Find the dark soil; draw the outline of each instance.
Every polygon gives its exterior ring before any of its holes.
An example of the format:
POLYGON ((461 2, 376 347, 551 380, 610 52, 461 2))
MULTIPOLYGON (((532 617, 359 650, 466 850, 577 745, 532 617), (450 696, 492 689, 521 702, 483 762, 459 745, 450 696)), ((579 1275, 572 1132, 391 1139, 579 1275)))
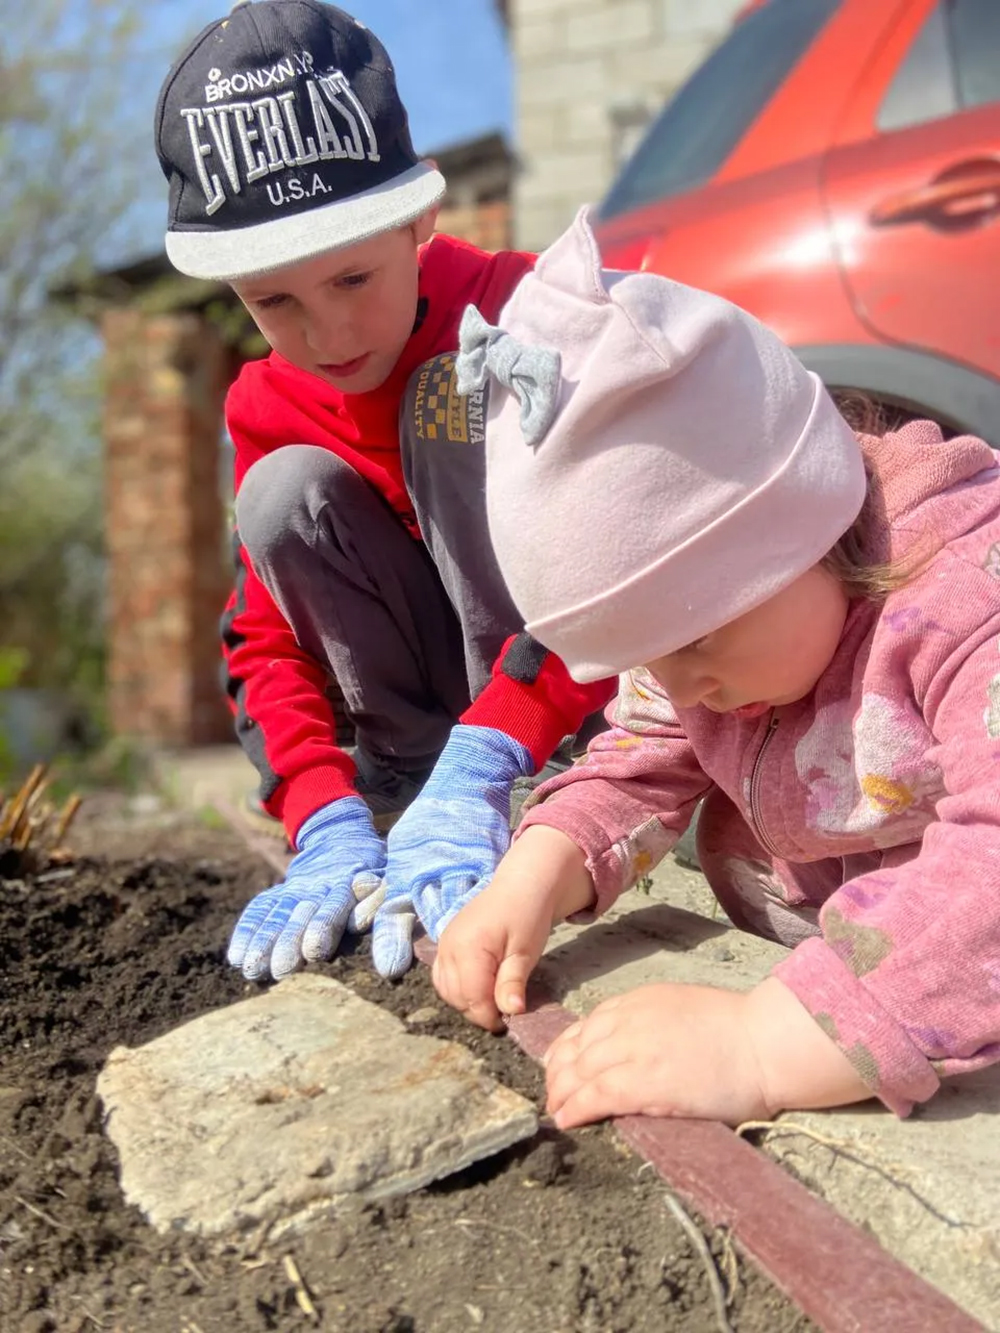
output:
MULTIPOLYGON (((224 965, 224 943, 242 903, 272 877, 233 834, 167 814, 131 822, 118 820, 114 803, 99 805, 77 834, 78 859, 0 881, 0 1326, 4 1333, 125 1333, 260 1333, 315 1328, 363 1333, 460 1333, 481 1328, 499 1333, 706 1333, 719 1327, 704 1266, 664 1204, 664 1185, 603 1126, 565 1135, 546 1128, 532 1141, 405 1199, 355 1211, 292 1242, 268 1248, 245 1236, 223 1243, 155 1233, 119 1194, 116 1154, 103 1133, 94 1080, 112 1046, 143 1044, 174 1025, 256 991, 224 965), (303 1312, 284 1261, 291 1254, 318 1313, 303 1312)), ((424 968, 416 967, 400 984, 383 983, 371 972, 364 943, 325 970, 403 1017, 431 1007, 419 1030, 465 1041, 499 1080, 542 1103, 539 1070, 510 1041, 480 1033, 439 1005, 424 968)), ((708 1235, 714 1253, 733 1288, 729 1316, 733 1329, 755 1333, 795 1333, 812 1328, 767 1282, 735 1257, 724 1234, 708 1235)))

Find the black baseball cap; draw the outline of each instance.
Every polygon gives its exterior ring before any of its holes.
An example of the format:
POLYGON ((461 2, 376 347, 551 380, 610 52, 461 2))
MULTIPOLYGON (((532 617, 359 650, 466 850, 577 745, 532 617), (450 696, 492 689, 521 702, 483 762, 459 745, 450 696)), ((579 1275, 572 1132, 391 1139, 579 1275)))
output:
POLYGON ((333 249, 351 245, 416 219, 442 199, 446 181, 436 169, 416 157, 390 57, 376 37, 354 17, 319 0, 239 0, 229 15, 207 26, 176 61, 161 90, 154 119, 157 154, 170 187, 166 253, 177 270, 200 279, 233 280, 268 272, 333 249))

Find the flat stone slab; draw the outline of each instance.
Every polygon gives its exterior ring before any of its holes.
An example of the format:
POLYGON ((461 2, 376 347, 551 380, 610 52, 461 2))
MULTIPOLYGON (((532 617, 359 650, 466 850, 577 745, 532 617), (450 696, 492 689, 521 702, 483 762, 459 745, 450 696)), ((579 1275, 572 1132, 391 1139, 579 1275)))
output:
POLYGON ((408 1030, 396 1017, 330 978, 300 973, 261 995, 200 1017, 139 1048, 113 1049, 96 1084, 106 1112, 106 1130, 120 1153, 122 1190, 156 1229, 218 1234, 265 1226, 272 1239, 317 1220, 345 1202, 375 1199, 410 1192, 534 1134, 538 1125, 533 1104, 488 1077, 465 1047, 408 1030))

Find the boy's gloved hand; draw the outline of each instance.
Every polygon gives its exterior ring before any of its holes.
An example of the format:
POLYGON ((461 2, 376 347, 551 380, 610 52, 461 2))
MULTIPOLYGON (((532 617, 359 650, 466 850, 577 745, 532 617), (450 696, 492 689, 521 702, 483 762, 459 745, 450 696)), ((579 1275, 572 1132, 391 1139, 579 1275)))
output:
POLYGON ((228 961, 250 980, 262 979, 269 971, 276 980, 296 970, 302 962, 328 959, 335 951, 354 908, 379 887, 385 870, 385 845, 375 830, 369 809, 360 797, 346 797, 333 801, 313 813, 301 826, 297 836, 298 852, 289 865, 285 881, 256 895, 242 913, 229 944, 228 961))
POLYGON ((417 918, 434 941, 462 906, 487 886, 510 843, 510 795, 515 779, 533 772, 533 759, 524 747, 501 730, 459 723, 454 729, 427 783, 388 835, 384 897, 377 895, 358 907, 357 926, 362 930, 373 917, 372 949, 375 968, 383 977, 401 976, 412 960, 412 932, 417 918))

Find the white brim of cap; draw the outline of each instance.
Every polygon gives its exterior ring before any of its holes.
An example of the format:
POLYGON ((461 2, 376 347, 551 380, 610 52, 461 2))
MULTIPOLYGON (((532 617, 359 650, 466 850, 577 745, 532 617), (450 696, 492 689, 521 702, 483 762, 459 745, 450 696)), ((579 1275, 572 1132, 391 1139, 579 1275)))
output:
POLYGON ((248 227, 200 231, 167 231, 165 242, 167 256, 174 267, 187 276, 218 281, 237 281, 280 269, 325 252, 350 246, 413 221, 441 201, 447 185, 442 174, 423 161, 396 177, 359 195, 248 227))

